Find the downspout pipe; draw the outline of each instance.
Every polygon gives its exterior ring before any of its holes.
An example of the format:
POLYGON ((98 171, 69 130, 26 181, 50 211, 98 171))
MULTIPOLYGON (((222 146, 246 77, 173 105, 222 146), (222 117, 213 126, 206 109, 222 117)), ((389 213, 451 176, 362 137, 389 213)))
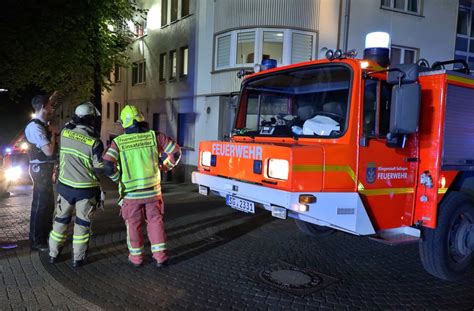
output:
POLYGON ((342 50, 347 52, 348 48, 349 28, 350 18, 350 14, 351 0, 345 0, 344 17, 344 32, 343 45, 342 50))

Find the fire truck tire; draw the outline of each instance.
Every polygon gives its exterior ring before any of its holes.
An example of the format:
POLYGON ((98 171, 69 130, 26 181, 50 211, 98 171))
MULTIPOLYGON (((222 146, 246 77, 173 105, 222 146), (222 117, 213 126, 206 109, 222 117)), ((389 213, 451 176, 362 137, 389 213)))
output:
POLYGON ((310 223, 295 219, 296 226, 297 226, 300 231, 304 234, 308 236, 315 237, 323 237, 328 236, 334 233, 336 231, 335 230, 329 227, 316 225, 310 223))
POLYGON ((427 228, 423 228, 423 237, 419 244, 420 257, 425 270, 434 276, 448 281, 459 280, 467 273, 472 266, 474 256, 473 252, 468 250, 465 245, 465 233, 467 228, 474 223, 474 202, 465 194, 461 192, 452 192, 442 201, 439 211, 437 227, 435 229, 427 228))

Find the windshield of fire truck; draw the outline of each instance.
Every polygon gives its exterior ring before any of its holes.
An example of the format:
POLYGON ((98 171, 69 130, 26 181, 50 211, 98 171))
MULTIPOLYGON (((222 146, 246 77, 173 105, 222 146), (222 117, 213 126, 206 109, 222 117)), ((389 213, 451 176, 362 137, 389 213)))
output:
POLYGON ((331 64, 294 69, 278 73, 274 73, 267 76, 258 76, 245 84, 241 94, 241 99, 233 135, 260 135, 283 136, 338 137, 344 133, 347 125, 347 118, 351 79, 351 71, 348 66, 331 64))

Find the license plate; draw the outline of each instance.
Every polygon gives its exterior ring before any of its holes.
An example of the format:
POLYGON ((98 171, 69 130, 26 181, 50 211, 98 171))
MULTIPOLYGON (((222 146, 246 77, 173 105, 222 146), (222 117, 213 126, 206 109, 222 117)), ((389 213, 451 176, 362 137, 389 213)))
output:
POLYGON ((238 198, 233 196, 227 195, 226 198, 226 204, 231 207, 240 211, 248 213, 255 213, 255 203, 253 202, 238 198))
POLYGON ((206 196, 208 196, 209 192, 209 188, 205 186, 199 185, 199 194, 206 196))

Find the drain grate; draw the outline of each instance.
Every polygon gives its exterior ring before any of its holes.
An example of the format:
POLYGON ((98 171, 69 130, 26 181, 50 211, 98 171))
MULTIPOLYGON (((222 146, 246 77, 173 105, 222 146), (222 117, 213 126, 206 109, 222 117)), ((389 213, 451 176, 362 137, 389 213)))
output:
POLYGON ((340 280, 309 269, 299 267, 281 262, 257 270, 251 273, 252 278, 273 288, 298 296, 304 296, 318 291, 340 280))

